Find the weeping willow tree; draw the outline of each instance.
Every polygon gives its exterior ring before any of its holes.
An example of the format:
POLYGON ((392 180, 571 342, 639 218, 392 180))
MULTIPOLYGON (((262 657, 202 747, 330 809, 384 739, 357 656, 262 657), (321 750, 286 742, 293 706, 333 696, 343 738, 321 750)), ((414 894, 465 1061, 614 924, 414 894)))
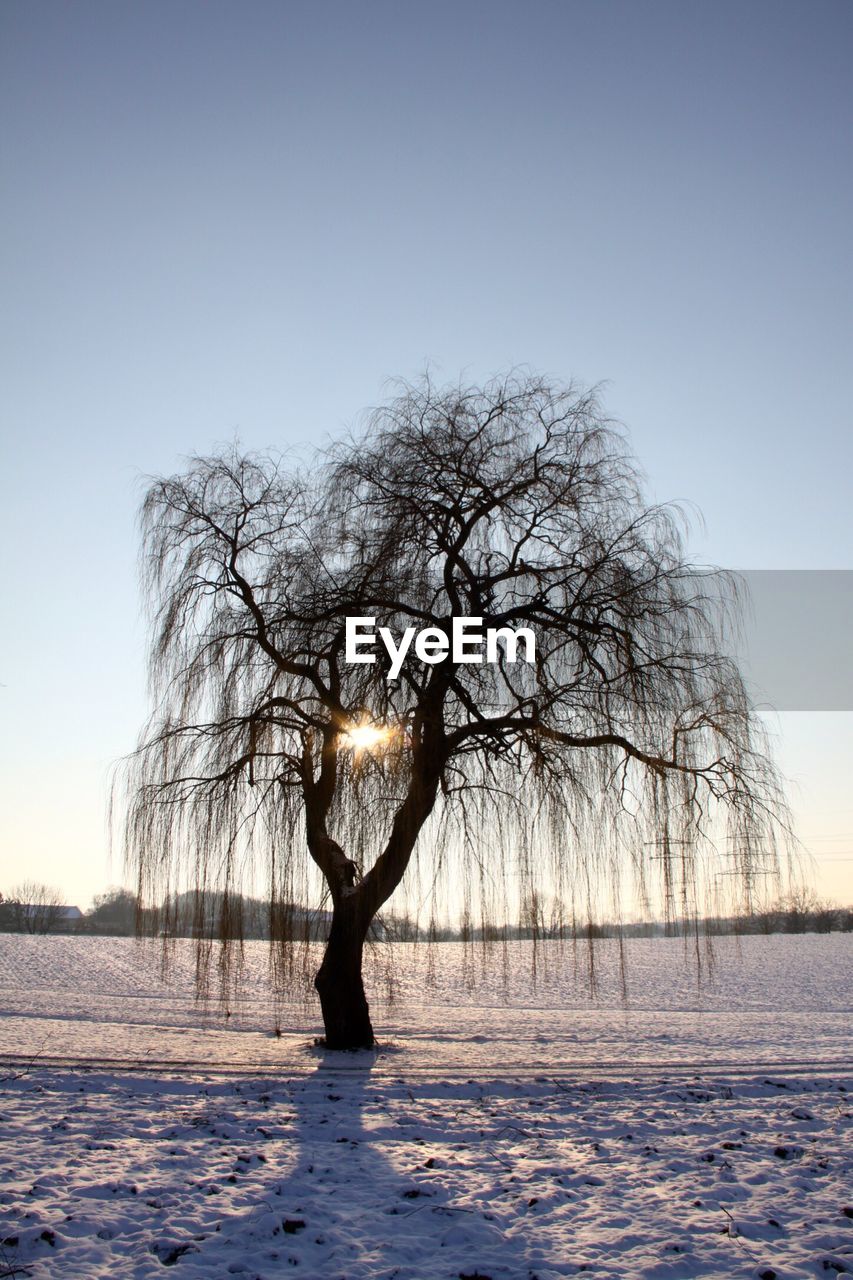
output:
POLYGON ((151 672, 155 708, 127 772, 127 851, 144 901, 182 881, 220 896, 218 931, 224 945, 240 933, 237 888, 249 865, 261 862, 268 874, 271 936, 282 949, 289 945, 288 913, 315 878, 332 910, 325 952, 315 979, 329 1048, 354 1048, 375 1041, 362 978, 363 949, 372 921, 401 883, 415 855, 438 875, 451 867, 501 879, 508 867, 530 902, 540 878, 591 897, 599 880, 656 870, 670 894, 695 892, 708 866, 721 866, 749 896, 756 871, 774 860, 784 801, 738 668, 721 648, 721 607, 734 600, 734 584, 717 572, 699 572, 687 562, 679 512, 647 504, 623 437, 604 417, 593 393, 512 376, 479 388, 437 388, 426 378, 369 415, 364 429, 300 466, 232 451, 194 460, 185 473, 151 483, 142 511, 144 576, 152 619, 151 672), (411 627, 426 636, 395 665, 386 644, 347 649, 347 619, 371 619, 396 640, 411 627), (454 618, 476 619, 498 633, 492 652, 467 661, 451 645, 454 618), (531 633, 536 655, 521 647, 531 633))

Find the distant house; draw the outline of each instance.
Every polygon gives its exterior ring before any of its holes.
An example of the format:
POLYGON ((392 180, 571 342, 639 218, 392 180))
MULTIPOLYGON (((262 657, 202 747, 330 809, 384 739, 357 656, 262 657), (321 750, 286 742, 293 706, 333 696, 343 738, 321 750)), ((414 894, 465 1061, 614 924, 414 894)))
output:
POLYGON ((49 910, 56 919, 66 921, 77 921, 83 918, 83 914, 77 906, 63 905, 59 904, 55 905, 35 904, 21 903, 18 908, 29 917, 35 916, 49 910))
POLYGON ((63 905, 58 908, 59 914, 57 924, 57 928, 71 928, 83 919, 83 914, 77 906, 63 905))

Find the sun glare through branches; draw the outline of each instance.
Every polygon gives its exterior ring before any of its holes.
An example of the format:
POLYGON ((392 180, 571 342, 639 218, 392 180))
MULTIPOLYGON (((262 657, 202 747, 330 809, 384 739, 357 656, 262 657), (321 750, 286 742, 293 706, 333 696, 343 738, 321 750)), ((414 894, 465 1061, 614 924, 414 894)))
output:
POLYGON ((373 724, 368 721, 350 725, 343 734, 346 741, 357 751, 370 751, 375 752, 388 743, 393 731, 390 727, 373 724))

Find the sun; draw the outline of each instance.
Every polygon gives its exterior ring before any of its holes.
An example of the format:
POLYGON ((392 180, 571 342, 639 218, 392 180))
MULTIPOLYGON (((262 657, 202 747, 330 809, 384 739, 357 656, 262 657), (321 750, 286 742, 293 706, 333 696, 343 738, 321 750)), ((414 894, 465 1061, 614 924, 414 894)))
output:
POLYGON ((391 729, 364 722, 359 724, 350 725, 345 731, 345 736, 357 750, 374 750, 386 742, 390 735, 391 729))

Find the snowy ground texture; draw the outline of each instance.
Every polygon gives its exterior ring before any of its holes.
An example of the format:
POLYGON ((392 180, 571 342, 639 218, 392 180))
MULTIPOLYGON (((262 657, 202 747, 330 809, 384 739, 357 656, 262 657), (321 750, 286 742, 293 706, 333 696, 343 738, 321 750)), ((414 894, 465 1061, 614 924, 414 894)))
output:
MULTIPOLYGON (((539 955, 533 991, 523 943, 510 958, 511 982, 492 959, 475 981, 461 949, 438 948, 426 992, 421 956, 399 953, 400 1002, 388 1007, 378 991, 387 956, 376 963, 373 1005, 382 1045, 375 1054, 329 1055, 311 1046, 314 1011, 298 1002, 278 1007, 282 1036, 275 1036, 257 990, 225 1018, 194 1008, 187 984, 190 955, 179 957, 169 983, 160 977, 156 958, 121 940, 0 938, 0 1277, 158 1277, 174 1265, 176 1277, 440 1280, 577 1276, 686 1280, 693 1277, 830 1277, 853 1271, 853 1175, 849 1055, 851 938, 722 939, 700 990, 679 944, 664 939, 635 944, 628 974, 640 975, 625 1009, 611 948, 601 949, 601 983, 592 997, 565 955, 539 955)), ((262 948, 248 958, 247 986, 262 982, 262 948)))

